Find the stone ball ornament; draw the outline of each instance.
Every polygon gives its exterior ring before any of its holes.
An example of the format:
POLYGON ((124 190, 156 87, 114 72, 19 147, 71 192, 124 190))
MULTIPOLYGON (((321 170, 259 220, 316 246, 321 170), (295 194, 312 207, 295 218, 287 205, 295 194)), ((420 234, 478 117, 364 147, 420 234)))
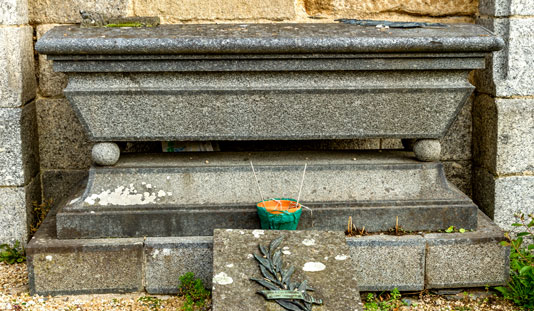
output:
POLYGON ((92 159, 95 164, 102 166, 110 166, 115 165, 118 161, 120 157, 120 149, 116 143, 107 142, 105 143, 98 143, 93 146, 92 151, 92 159))
POLYGON ((441 144, 439 140, 433 139, 423 139, 421 140, 417 140, 413 146, 413 150, 418 160, 428 162, 439 161, 441 152, 441 144))

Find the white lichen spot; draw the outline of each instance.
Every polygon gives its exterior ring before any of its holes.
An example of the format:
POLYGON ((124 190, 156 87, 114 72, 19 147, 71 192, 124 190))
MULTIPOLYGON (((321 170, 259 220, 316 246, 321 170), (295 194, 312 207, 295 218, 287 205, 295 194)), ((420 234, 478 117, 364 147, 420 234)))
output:
POLYGON ((152 255, 153 258, 156 258, 158 256, 159 252, 159 250, 158 249, 154 250, 154 251, 152 255))
POLYGON ((227 264, 226 267, 230 268, 234 267, 234 264, 227 264))
POLYGON ((325 259, 323 260, 328 260, 330 258, 327 256, 323 258, 325 259))
POLYGON ((95 214, 95 211, 90 211, 90 214, 95 214))
POLYGON ((172 192, 167 192, 167 196, 172 196, 172 192))
POLYGON ((166 196, 166 192, 162 190, 159 190, 157 194, 158 197, 164 197, 166 196))
POLYGON ((310 246, 315 245, 315 240, 313 239, 306 239, 302 241, 302 244, 307 245, 305 246, 310 246))
POLYGON ((247 254, 247 258, 250 259, 254 257, 253 254, 247 254))
POLYGON ((243 231, 241 230, 238 232, 242 235, 246 232, 243 231))
POLYGON ((170 176, 167 176, 166 179, 169 180, 170 180, 170 176))
POLYGON ((312 272, 316 272, 320 271, 325 270, 326 266, 323 263, 319 262, 308 262, 304 264, 303 271, 312 272))
POLYGON ((232 232, 234 230, 232 229, 226 229, 227 232, 232 232))
POLYGON ((50 255, 48 255, 44 258, 48 261, 52 261, 53 257, 50 255))
POLYGON ((168 249, 166 248, 162 250, 162 255, 167 256, 171 255, 171 249, 168 249))
POLYGON ((233 283, 233 279, 224 272, 221 272, 219 273, 213 277, 213 283, 220 285, 228 285, 233 283))
POLYGON ((349 257, 346 255, 337 255, 335 258, 336 260, 341 261, 345 260, 349 257))
POLYGON ((146 186, 144 186, 148 189, 151 189, 152 187, 152 185, 150 184, 146 184, 146 186))
POLYGON ((286 255, 291 255, 291 252, 288 250, 282 250, 282 253, 286 255))
POLYGON ((253 234, 255 238, 259 238, 261 236, 259 235, 264 235, 264 230, 253 230, 252 233, 253 234))
POLYGON ((141 205, 148 204, 156 202, 156 194, 154 193, 145 192, 142 194, 137 194, 135 189, 132 187, 128 187, 120 186, 113 190, 104 190, 98 194, 93 194, 86 198, 84 202, 90 205, 95 205, 98 199, 98 204, 102 206, 111 205, 141 205))
POLYGON ((146 185, 146 183, 144 182, 140 183, 143 185, 146 185))

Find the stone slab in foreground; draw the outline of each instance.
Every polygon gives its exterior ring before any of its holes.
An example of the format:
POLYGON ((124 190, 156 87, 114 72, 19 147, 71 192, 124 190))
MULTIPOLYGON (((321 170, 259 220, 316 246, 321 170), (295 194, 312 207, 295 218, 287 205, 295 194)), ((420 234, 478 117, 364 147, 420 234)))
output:
POLYGON ((266 289, 249 278, 262 278, 258 263, 252 254, 261 255, 258 244, 268 247, 270 242, 281 236, 285 236, 280 246, 283 252, 282 256, 285 270, 292 264, 295 268, 295 272, 291 278, 293 282, 306 280, 315 291, 309 292, 314 298, 323 300, 323 306, 313 306, 313 310, 320 310, 353 311, 362 309, 357 282, 357 276, 354 272, 355 266, 350 256, 350 252, 342 232, 317 231, 238 230, 227 229, 214 231, 213 298, 213 311, 234 311, 246 306, 248 311, 275 311, 284 310, 273 301, 268 301, 255 292, 266 289))

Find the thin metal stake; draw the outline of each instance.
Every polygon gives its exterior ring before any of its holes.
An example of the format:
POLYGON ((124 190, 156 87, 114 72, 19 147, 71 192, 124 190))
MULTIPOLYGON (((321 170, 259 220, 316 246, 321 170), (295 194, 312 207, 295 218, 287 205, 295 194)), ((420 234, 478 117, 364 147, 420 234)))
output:
POLYGON ((302 177, 300 186, 298 195, 297 200, 297 207, 299 206, 299 202, 302 189, 305 175, 307 166, 307 163, 305 163, 305 167, 304 168, 302 177))
POLYGON ((250 161, 251 166, 255 179, 258 191, 262 200, 263 204, 264 208, 265 206, 265 202, 264 197, 261 190, 257 176, 253 165, 252 161, 250 161))

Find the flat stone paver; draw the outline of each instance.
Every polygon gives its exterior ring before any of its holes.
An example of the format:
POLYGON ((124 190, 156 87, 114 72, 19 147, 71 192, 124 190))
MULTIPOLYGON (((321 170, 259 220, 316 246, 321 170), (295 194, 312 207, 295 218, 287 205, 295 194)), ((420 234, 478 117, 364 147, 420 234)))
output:
POLYGON ((259 244, 268 248, 271 241, 281 236, 285 237, 279 248, 282 252, 283 268, 287 270, 290 265, 295 266, 295 272, 291 278, 292 282, 301 282, 307 279, 308 285, 315 290, 306 292, 315 298, 324 300, 322 305, 313 305, 312 311, 358 311, 362 309, 354 265, 343 232, 321 231, 290 231, 260 230, 216 229, 214 233, 213 294, 213 311, 234 311, 238 310, 261 311, 284 311, 276 302, 267 300, 256 292, 266 289, 249 278, 263 279, 258 263, 253 254, 261 255, 259 244))

